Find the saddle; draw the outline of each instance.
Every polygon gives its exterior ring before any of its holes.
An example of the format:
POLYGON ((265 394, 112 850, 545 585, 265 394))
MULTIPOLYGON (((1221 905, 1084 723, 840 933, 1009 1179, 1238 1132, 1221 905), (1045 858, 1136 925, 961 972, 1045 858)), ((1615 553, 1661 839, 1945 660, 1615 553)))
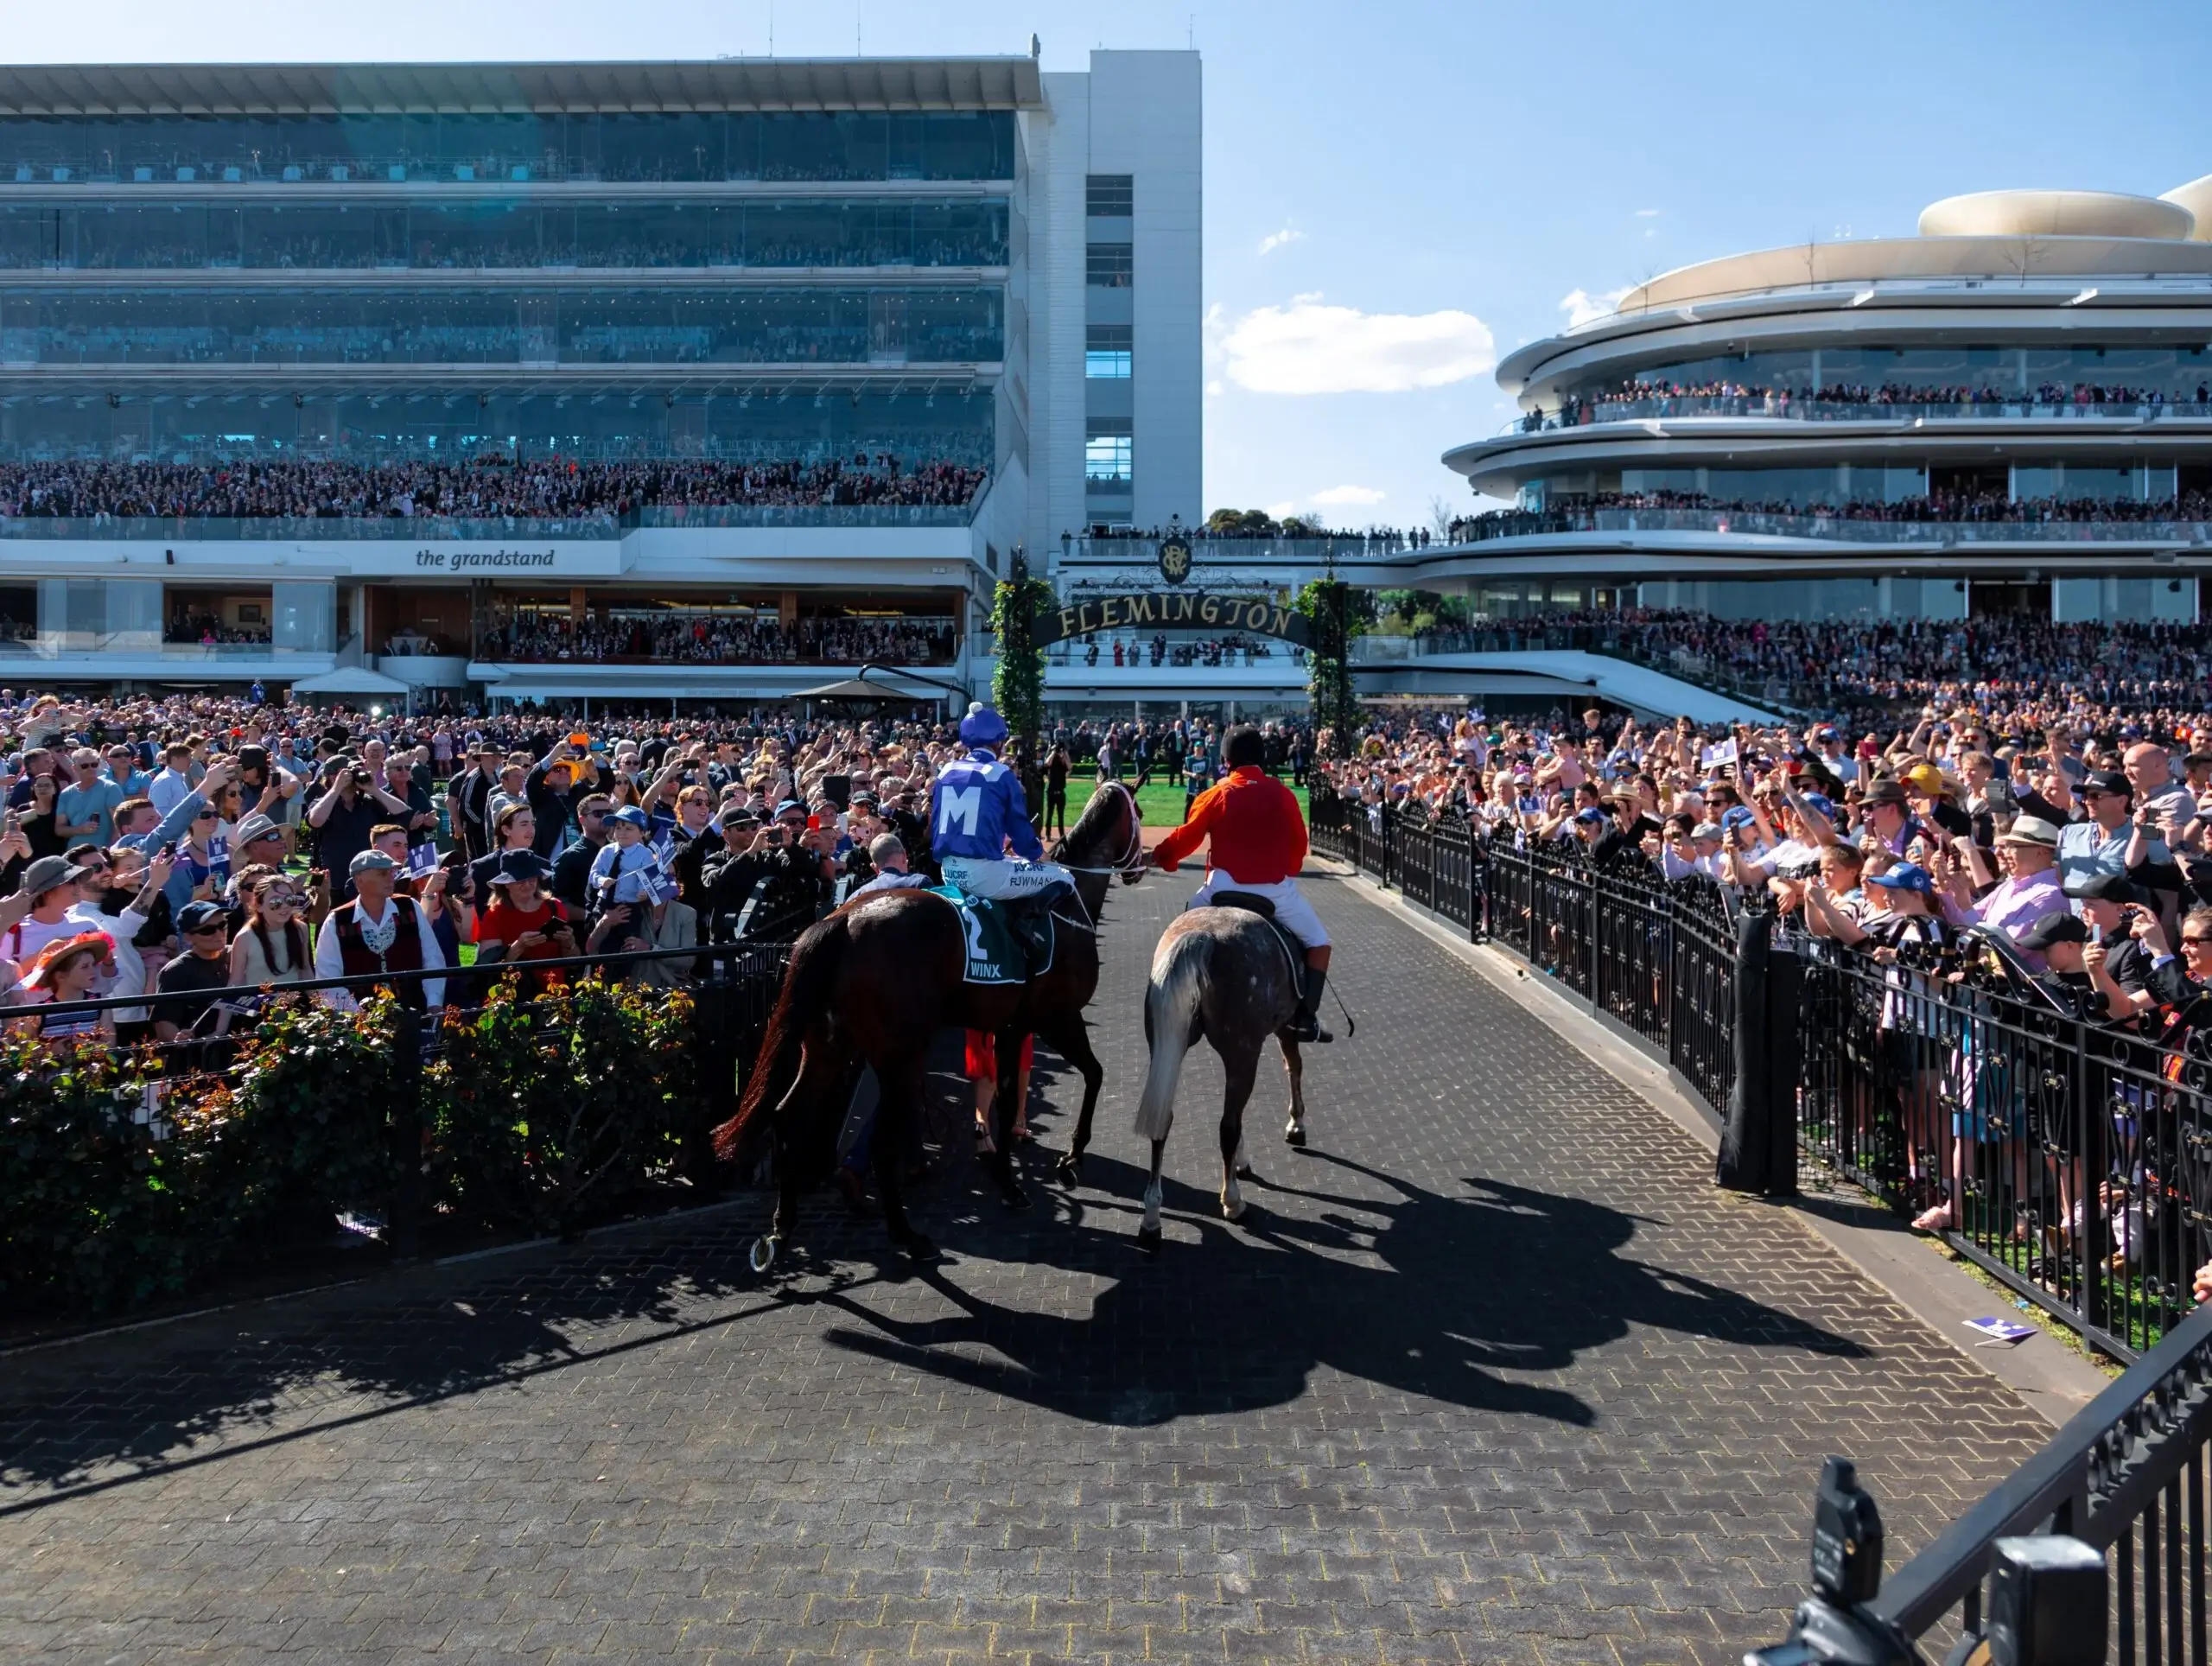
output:
POLYGON ((976 984, 1022 984, 1047 973, 1053 964, 1054 947, 1052 907, 1065 889, 1060 887, 1020 901, 973 898, 948 885, 925 887, 953 906, 960 917, 968 950, 963 981, 976 984))
POLYGON ((1304 967, 1306 946, 1275 919, 1275 906, 1271 900, 1254 893, 1233 889, 1224 889, 1213 893, 1209 906, 1237 909, 1253 913, 1267 922, 1287 953, 1290 965, 1294 969, 1304 967))

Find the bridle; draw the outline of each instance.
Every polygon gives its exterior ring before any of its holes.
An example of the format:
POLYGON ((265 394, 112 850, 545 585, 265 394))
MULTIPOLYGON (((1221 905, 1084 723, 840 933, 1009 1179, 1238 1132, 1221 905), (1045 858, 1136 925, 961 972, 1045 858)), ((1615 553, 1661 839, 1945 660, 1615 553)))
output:
MULTIPOLYGON (((1056 857, 1058 865, 1073 873, 1102 874, 1120 877, 1132 884, 1148 868, 1143 849, 1141 812, 1131 790, 1118 779, 1106 783, 1120 794, 1127 805, 1128 832, 1127 846, 1111 865, 1087 866, 1072 864, 1056 857)), ((1065 851, 1066 841, 1063 837, 1058 847, 1065 851)))

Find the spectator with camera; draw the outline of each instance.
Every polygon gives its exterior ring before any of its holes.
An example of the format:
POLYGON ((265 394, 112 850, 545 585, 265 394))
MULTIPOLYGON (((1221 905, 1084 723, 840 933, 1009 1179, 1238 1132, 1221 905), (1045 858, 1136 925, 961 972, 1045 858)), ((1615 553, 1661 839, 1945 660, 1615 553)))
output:
POLYGON ((353 895, 353 858, 370 849, 372 829, 391 817, 405 824, 414 814, 411 805, 378 785, 373 769, 347 754, 333 758, 324 774, 325 790, 307 811, 307 822, 315 836, 315 867, 337 881, 333 901, 344 903, 353 895))

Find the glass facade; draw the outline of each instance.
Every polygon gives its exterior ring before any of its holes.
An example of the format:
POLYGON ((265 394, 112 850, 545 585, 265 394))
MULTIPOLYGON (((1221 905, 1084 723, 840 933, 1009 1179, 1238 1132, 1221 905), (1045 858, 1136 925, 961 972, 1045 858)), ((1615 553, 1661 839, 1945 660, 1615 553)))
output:
POLYGON ((1001 289, 651 289, 529 290, 504 285, 477 290, 303 288, 0 290, 0 366, 36 365, 842 364, 998 361, 1004 353, 1001 289))
POLYGON ((1784 504, 1794 506, 1835 506, 1849 502, 1899 502, 1928 493, 1927 470, 1914 465, 1823 464, 1796 467, 1623 468, 1560 474, 1529 481, 1521 488, 1520 507, 1533 511, 1565 506, 1590 495, 1671 493, 1732 502, 1784 504))
MULTIPOLYGON (((225 461, 467 461, 484 455, 601 461, 667 457, 914 471, 935 463, 986 472, 995 464, 995 376, 1007 358, 1018 154, 1012 113, 859 111, 229 118, 0 119, 0 183, 16 182, 0 212, 0 462, 214 465, 225 461), (931 269, 988 270, 988 282, 932 281, 931 269), (674 187, 759 181, 719 194, 674 187)), ((700 514, 830 507, 863 521, 959 509, 938 499, 817 504, 772 485, 737 485, 742 501, 657 506, 700 514)))
MULTIPOLYGON (((1900 502, 1930 495, 1931 472, 1921 464, 1850 464, 1758 467, 1627 467, 1557 474, 1529 480, 1519 490, 1518 507, 1530 512, 1564 507, 1594 496, 1671 494, 1734 503, 1810 507, 1900 502)), ((1936 493, 2007 497, 2016 502, 2093 499, 2157 503, 2176 498, 2183 474, 2172 463, 2145 461, 2077 461, 2044 459, 2006 465, 1936 466, 1932 483, 1936 493)))
POLYGON ((75 457, 180 463, 299 456, 368 462, 395 459, 465 460, 490 449, 509 455, 614 459, 664 456, 809 462, 890 453, 909 467, 936 460, 982 468, 992 464, 993 400, 982 388, 932 394, 887 388, 823 396, 566 393, 355 393, 293 398, 226 390, 196 394, 126 387, 113 397, 0 397, 0 461, 39 461, 75 457))
POLYGON ((2154 394, 2166 402, 2212 403, 2212 352, 2201 343, 2152 347, 2041 346, 1825 347, 1812 350, 1782 350, 1661 361, 1627 369, 1611 368, 1567 385, 1566 394, 1587 398, 1616 392, 1624 382, 1643 381, 1698 388, 1722 383, 1804 396, 1841 390, 1902 390, 2027 399, 2082 387, 2154 394))
POLYGON ((827 112, 368 114, 245 118, 169 116, 0 119, 0 181, 21 183, 176 183, 599 181, 615 182, 770 181, 1013 180, 1017 159, 1014 118, 1010 111, 925 113, 855 111, 827 112))
POLYGON ((910 199, 690 202, 614 200, 582 203, 512 197, 371 203, 341 200, 234 202, 200 194, 181 200, 22 201, 0 204, 0 270, 375 270, 1004 266, 1008 259, 1009 201, 1002 198, 956 202, 910 199))

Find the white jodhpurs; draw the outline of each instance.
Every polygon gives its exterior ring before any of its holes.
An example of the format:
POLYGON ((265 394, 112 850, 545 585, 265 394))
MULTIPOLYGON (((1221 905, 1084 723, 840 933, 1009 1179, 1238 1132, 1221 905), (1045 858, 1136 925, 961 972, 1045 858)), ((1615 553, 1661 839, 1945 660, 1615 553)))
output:
POLYGON ((1204 882, 1187 906, 1194 908, 1213 906, 1213 893, 1221 890, 1242 891, 1268 900, 1274 906, 1274 918, 1308 949, 1329 946, 1329 936, 1311 904, 1304 898, 1294 877, 1267 884, 1245 884, 1217 868, 1209 870, 1204 882))
POLYGON ((941 864, 944 882, 970 897, 990 899, 1017 899, 1033 895, 1055 884, 1073 885, 1073 877, 1065 868, 1052 862, 1033 862, 1002 858, 995 860, 953 855, 945 857, 941 864))

